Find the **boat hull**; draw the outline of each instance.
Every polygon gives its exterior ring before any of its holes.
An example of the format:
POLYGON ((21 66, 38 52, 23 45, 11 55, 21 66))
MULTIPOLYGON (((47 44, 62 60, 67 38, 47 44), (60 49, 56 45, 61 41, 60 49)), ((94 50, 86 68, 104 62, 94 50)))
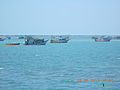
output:
POLYGON ((50 43, 67 43, 69 41, 67 40, 51 40, 50 43))
POLYGON ((94 40, 97 42, 110 42, 110 40, 94 40))
POLYGON ((0 41, 4 41, 6 39, 0 38, 0 41))
POLYGON ((20 45, 20 43, 7 43, 9 44, 4 44, 7 45, 20 45))

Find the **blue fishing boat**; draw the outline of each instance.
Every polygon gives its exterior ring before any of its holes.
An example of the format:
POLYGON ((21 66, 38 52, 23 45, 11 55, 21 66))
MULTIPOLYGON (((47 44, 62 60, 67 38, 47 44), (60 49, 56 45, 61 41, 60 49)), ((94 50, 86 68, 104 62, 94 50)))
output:
POLYGON ((4 38, 0 38, 0 41, 4 41, 6 39, 4 38))

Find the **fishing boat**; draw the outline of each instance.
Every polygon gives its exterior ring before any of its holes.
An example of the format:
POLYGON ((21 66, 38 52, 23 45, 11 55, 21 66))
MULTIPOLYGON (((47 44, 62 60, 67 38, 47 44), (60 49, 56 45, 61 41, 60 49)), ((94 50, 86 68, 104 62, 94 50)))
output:
POLYGON ((101 37, 96 37, 95 40, 97 42, 108 42, 112 39, 111 38, 110 36, 99 36, 101 37))
POLYGON ((34 38, 30 35, 25 35, 24 39, 31 39, 34 38))
POLYGON ((120 40, 120 36, 113 36, 112 39, 120 40))
POLYGON ((0 41, 4 41, 6 39, 4 38, 0 38, 0 41))
POLYGON ((24 39, 26 37, 22 36, 19 36, 18 39, 24 39))
POLYGON ((52 37, 51 38, 50 43, 67 43, 69 41, 69 37, 58 36, 54 36, 52 37))
POLYGON ((8 36, 5 38, 10 39, 12 38, 8 36))
POLYGON ((6 43, 8 44, 4 44, 7 45, 20 45, 20 43, 6 43))
POLYGON ((41 39, 35 38, 28 38, 30 39, 26 39, 24 45, 46 45, 46 44, 48 40, 41 39))
POLYGON ((94 37, 90 37, 93 39, 97 39, 97 36, 92 36, 94 37))

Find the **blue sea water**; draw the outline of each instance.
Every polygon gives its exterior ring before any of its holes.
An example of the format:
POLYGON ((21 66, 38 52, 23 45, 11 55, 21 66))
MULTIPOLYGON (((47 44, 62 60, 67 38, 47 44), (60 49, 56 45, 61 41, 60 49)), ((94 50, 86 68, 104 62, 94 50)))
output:
POLYGON ((68 43, 54 44, 56 43, 49 43, 49 42, 45 45, 28 45, 30 46, 22 45, 14 46, 7 45, 3 45, 4 43, 13 42, 23 42, 23 40, 19 40, 14 38, 10 40, 6 40, 2 42, 0 42, 0 90, 120 90, 120 41, 117 41, 113 40, 110 42, 95 42, 90 38, 84 38, 79 37, 71 39, 68 43), (104 82, 104 87, 102 86, 103 82, 102 81, 98 82, 78 82, 75 80, 80 79, 109 79, 109 78, 113 80, 112 82, 104 82))

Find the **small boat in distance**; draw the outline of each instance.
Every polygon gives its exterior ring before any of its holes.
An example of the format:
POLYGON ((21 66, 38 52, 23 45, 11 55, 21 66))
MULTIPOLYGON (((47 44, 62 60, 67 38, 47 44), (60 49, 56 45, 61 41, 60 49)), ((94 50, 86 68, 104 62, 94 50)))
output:
POLYGON ((94 40, 97 42, 109 42, 112 38, 109 36, 101 36, 99 37, 94 37, 94 40))
POLYGON ((25 37, 23 36, 19 36, 16 38, 21 39, 25 39, 25 37))
POLYGON ((20 45, 20 43, 6 43, 8 44, 4 44, 7 45, 20 45))
POLYGON ((8 36, 5 38, 10 39, 12 38, 8 36))
POLYGON ((66 43, 70 40, 69 37, 58 36, 54 36, 52 37, 51 38, 50 43, 66 43))
POLYGON ((4 38, 0 38, 0 41, 4 41, 6 39, 4 38))
POLYGON ((120 36, 113 36, 112 39, 120 40, 120 36))
POLYGON ((41 39, 35 38, 31 38, 33 37, 26 39, 24 45, 46 45, 46 44, 48 40, 41 39))

